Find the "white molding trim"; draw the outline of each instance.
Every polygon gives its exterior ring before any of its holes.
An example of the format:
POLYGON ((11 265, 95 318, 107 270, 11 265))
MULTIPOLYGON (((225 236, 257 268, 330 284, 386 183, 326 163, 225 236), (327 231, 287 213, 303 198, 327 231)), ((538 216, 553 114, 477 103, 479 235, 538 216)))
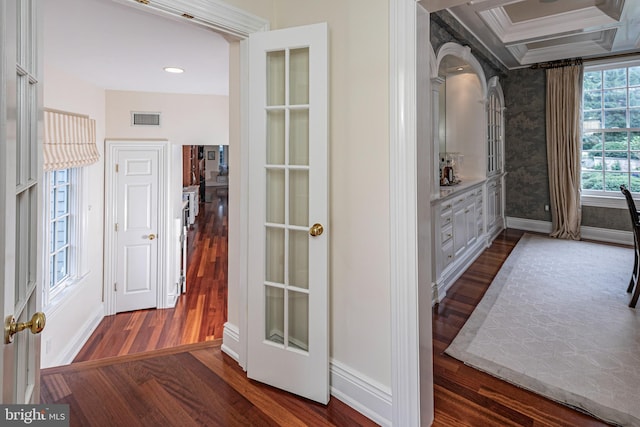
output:
POLYGON ((391 426, 392 406, 393 408, 391 392, 389 388, 337 361, 332 359, 330 362, 330 373, 331 395, 382 426, 391 426))
POLYGON ((221 350, 237 362, 241 361, 240 360, 239 352, 240 344, 240 333, 238 327, 228 322, 223 325, 223 343, 221 347, 221 350))
MULTIPOLYGON (((418 293, 417 218, 417 173, 416 160, 417 138, 416 132, 417 126, 416 108, 417 102, 416 66, 417 22, 417 5, 415 0, 391 0, 389 13, 390 109, 389 125, 390 187, 390 265, 391 333, 392 424, 398 426, 420 426, 420 393, 418 293)), ((430 318, 422 320, 430 322, 430 318)))
POLYGON ((184 22, 187 19, 194 24, 210 28, 236 38, 241 39, 248 37, 251 33, 263 31, 269 29, 269 22, 221 0, 154 0, 145 5, 135 0, 113 0, 121 3, 157 14, 169 15, 184 22), (188 19, 184 14, 192 16, 188 19))
MULTIPOLYGON (((633 235, 631 231, 618 230, 595 227, 587 226, 581 226, 581 235, 582 239, 586 239, 611 243, 633 246, 633 235)), ((510 228, 547 234, 552 231, 552 223, 547 221, 543 221, 511 217, 507 217, 507 228, 510 228)))
POLYGON ((239 268, 239 309, 238 313, 239 323, 239 344, 237 348, 239 365, 246 371, 248 363, 248 296, 249 246, 249 165, 250 161, 249 136, 249 112, 250 108, 249 97, 249 40, 241 40, 240 45, 240 144, 239 150, 240 154, 240 211, 239 238, 240 242, 239 268))
POLYGON ((507 228, 513 228, 521 230, 542 233, 550 233, 552 230, 552 226, 551 222, 513 217, 509 217, 507 216, 506 220, 507 224, 507 228))
POLYGON ((452 42, 448 42, 439 47, 437 55, 436 74, 431 77, 438 77, 437 72, 439 71, 440 65, 444 57, 451 55, 462 59, 470 65, 475 73, 477 74, 482 88, 482 98, 479 102, 485 102, 488 90, 487 85, 487 81, 482 66, 472 53, 470 46, 463 46, 457 43, 452 42))
POLYGON ((595 7, 594 6, 557 14, 541 18, 528 20, 517 23, 513 23, 503 7, 482 11, 477 14, 493 30, 503 43, 509 43, 525 41, 532 42, 547 38, 551 28, 553 33, 562 33, 566 35, 580 33, 584 28, 613 27, 618 22, 595 7))
POLYGON ((105 316, 104 303, 100 303, 94 310, 91 310, 92 316, 87 319, 74 336, 70 338, 66 346, 60 351, 58 356, 50 366, 41 366, 42 369, 50 367, 70 364, 91 336, 105 316))

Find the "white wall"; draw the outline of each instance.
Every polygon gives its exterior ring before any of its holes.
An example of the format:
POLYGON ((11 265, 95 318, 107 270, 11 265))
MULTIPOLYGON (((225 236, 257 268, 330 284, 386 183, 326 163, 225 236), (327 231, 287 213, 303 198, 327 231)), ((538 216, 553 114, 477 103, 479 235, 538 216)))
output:
MULTIPOLYGON (((270 20, 274 29, 328 21, 330 42, 330 202, 331 238, 330 261, 331 303, 331 359, 351 371, 389 391, 391 384, 390 288, 389 183, 389 71, 388 1, 372 2, 365 0, 328 0, 320 2, 309 0, 274 0, 272 9, 264 1, 232 0, 228 2, 270 20)), ((239 294, 232 279, 238 277, 238 250, 230 240, 229 257, 229 319, 231 323, 238 321, 239 294)), ((230 199, 229 231, 231 236, 239 217, 239 203, 230 199)), ((231 174, 237 170, 237 139, 231 139, 231 174)), ((238 125, 237 118, 232 112, 232 129, 238 125)), ((237 46, 231 45, 231 56, 237 55, 237 46)), ((230 94, 233 102, 233 87, 230 94)))
POLYGON ((480 178, 486 177, 486 115, 481 83, 477 75, 471 71, 463 73, 447 75, 446 84, 446 146, 447 152, 457 152, 464 155, 463 163, 457 172, 463 179, 480 178))
POLYGON ((96 121, 96 139, 101 158, 96 164, 83 168, 86 203, 83 208, 83 217, 87 220, 84 232, 88 238, 83 249, 84 269, 86 273, 77 284, 71 287, 60 303, 52 307, 44 308, 48 323, 42 333, 42 368, 69 363, 103 317, 102 293, 103 289, 103 224, 104 148, 103 143, 105 132, 105 94, 103 89, 81 81, 45 64, 44 107, 88 115, 96 121))
POLYGON ((134 139, 138 138, 167 139, 174 144, 183 145, 229 145, 229 119, 228 96, 212 95, 174 94, 107 90, 106 95, 106 135, 108 139, 134 139), (161 127, 131 126, 131 111, 140 112, 161 112, 161 127))

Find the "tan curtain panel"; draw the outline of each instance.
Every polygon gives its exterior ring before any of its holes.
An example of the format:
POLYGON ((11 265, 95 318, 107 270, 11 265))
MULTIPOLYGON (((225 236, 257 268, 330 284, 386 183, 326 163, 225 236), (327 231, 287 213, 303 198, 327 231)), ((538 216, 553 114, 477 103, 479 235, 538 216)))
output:
POLYGON ((581 210, 580 198, 581 158, 581 107, 583 67, 581 61, 577 64, 547 69, 546 114, 547 151, 551 209, 553 227, 550 236, 560 238, 576 240, 580 240, 581 210))
POLYGON ((98 161, 99 155, 95 139, 95 121, 88 116, 48 109, 44 110, 44 170, 49 171, 90 165, 98 161))

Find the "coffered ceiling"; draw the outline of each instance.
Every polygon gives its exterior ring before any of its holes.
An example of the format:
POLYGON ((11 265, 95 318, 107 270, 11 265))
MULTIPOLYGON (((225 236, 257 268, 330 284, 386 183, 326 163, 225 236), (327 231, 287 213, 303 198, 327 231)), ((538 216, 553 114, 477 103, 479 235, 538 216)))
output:
POLYGON ((630 52, 640 52, 640 0, 466 0, 424 0, 420 2, 431 12, 438 8, 448 7, 448 11, 471 32, 508 68, 518 68, 536 63, 576 57, 591 58, 630 52))

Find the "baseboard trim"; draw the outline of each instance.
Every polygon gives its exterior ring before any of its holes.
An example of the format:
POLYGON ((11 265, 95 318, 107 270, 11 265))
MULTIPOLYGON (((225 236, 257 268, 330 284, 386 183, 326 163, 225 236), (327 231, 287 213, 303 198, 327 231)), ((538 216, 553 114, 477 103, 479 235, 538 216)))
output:
POLYGON ((330 360, 330 369, 331 395, 382 426, 392 426, 392 402, 391 389, 371 379, 336 360, 330 360))
MULTIPOLYGON (((618 230, 595 227, 587 226, 581 226, 581 234, 582 238, 591 240, 628 245, 633 246, 633 234, 629 231, 618 230)), ((543 221, 520 218, 507 217, 507 228, 511 228, 528 231, 543 233, 550 233, 552 230, 552 223, 547 221, 543 221)))
POLYGON ((223 326, 223 342, 221 346, 221 350, 226 354, 239 363, 240 359, 238 350, 240 346, 240 336, 239 329, 236 325, 226 322, 223 326))
MULTIPOLYGON (((332 359, 329 366, 330 374, 330 390, 331 396, 341 401, 375 422, 382 426, 391 426, 392 412, 392 404, 391 389, 383 385, 338 361, 332 359)), ((240 338, 239 327, 228 322, 224 324, 222 351, 239 363, 240 338)))
POLYGON ((66 365, 72 363, 74 359, 91 336, 105 316, 105 311, 104 304, 100 303, 96 309, 91 311, 92 313, 92 317, 88 318, 83 325, 79 328, 79 332, 74 336, 60 353, 52 365, 47 367, 66 365))

